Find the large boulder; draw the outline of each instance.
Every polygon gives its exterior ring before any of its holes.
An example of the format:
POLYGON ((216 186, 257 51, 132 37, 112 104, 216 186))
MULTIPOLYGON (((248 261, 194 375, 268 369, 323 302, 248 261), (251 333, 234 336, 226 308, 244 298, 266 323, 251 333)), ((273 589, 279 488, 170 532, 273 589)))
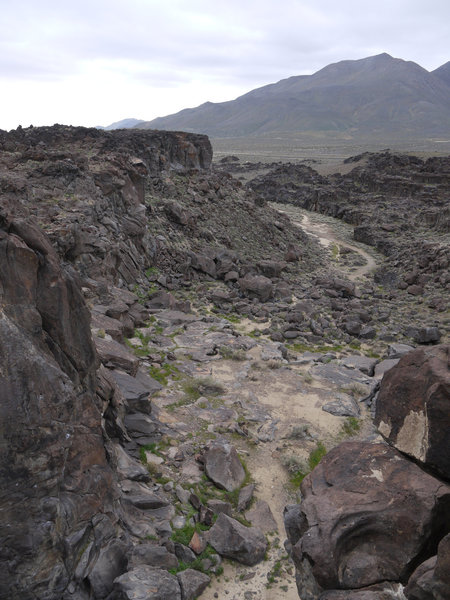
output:
POLYGON ((267 547, 267 542, 263 533, 257 527, 246 527, 234 519, 221 512, 218 517, 216 522, 209 531, 208 539, 210 544, 220 555, 237 561, 246 565, 252 566, 263 560, 267 547))
POLYGON ((205 470, 206 474, 217 486, 230 492, 239 488, 245 480, 245 472, 235 448, 226 442, 213 444, 205 453, 204 458, 205 470))
POLYGON ((301 488, 303 499, 296 528, 290 519, 288 531, 295 533, 291 542, 294 546, 293 556, 297 569, 297 582, 302 600, 314 600, 322 590, 353 589, 367 587, 383 581, 404 581, 426 550, 435 547, 440 539, 450 528, 450 486, 424 472, 415 464, 387 445, 356 442, 347 442, 333 449, 303 482, 301 488))
POLYGON ((177 574, 177 577, 181 588, 182 600, 194 600, 199 597, 209 584, 211 580, 210 577, 203 573, 193 569, 187 569, 177 574))
POLYGON ((405 594, 408 600, 444 600, 450 597, 450 533, 442 539, 438 547, 437 555, 427 560, 418 567, 410 578, 407 586, 405 590, 405 594))
POLYGON ((261 275, 251 275, 249 274, 238 280, 241 291, 251 298, 256 298, 264 303, 273 296, 273 285, 270 279, 261 275))
POLYGON ((403 356, 398 364, 384 375, 377 401, 375 422, 380 432, 389 443, 405 454, 436 470, 446 478, 450 477, 450 345, 441 345, 416 349, 403 356))
POLYGON ((114 580, 113 600, 181 600, 181 590, 177 577, 170 574, 166 570, 145 565, 141 565, 129 571, 114 580))

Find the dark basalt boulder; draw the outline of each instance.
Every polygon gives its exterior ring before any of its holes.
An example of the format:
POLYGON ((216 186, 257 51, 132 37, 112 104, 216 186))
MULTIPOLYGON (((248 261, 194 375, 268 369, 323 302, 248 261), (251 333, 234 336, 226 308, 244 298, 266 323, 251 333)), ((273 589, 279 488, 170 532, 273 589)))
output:
POLYGON ((427 560, 418 567, 410 578, 405 590, 405 594, 408 600, 444 600, 450 597, 450 533, 440 543, 438 547, 437 555, 427 560))
POLYGON ((419 348, 403 356, 398 364, 384 375, 377 401, 375 422, 380 432, 387 441, 399 450, 438 472, 443 476, 450 480, 450 345, 442 345, 424 348, 419 348))
POLYGON ((238 280, 239 286, 243 293, 251 298, 256 298, 263 302, 268 301, 273 295, 273 285, 270 279, 261 275, 248 275, 238 280))
POLYGON ((215 523, 208 533, 208 540, 210 544, 220 555, 237 561, 246 565, 252 566, 263 560, 267 547, 267 542, 265 537, 261 530, 255 527, 246 527, 234 519, 222 513, 220 513, 215 523))
POLYGON ((176 576, 169 574, 166 570, 145 565, 141 565, 116 578, 114 584, 114 588, 112 598, 115 600, 182 600, 180 585, 176 576))
POLYGON ((323 590, 359 589, 387 581, 405 582, 418 563, 432 555, 440 539, 450 528, 450 486, 424 472, 415 464, 387 445, 356 442, 347 442, 333 449, 303 482, 301 488, 303 498, 296 528, 292 522, 292 508, 288 513, 290 518, 287 530, 292 537, 293 555, 297 570, 297 582, 301 600, 315 600, 323 590))

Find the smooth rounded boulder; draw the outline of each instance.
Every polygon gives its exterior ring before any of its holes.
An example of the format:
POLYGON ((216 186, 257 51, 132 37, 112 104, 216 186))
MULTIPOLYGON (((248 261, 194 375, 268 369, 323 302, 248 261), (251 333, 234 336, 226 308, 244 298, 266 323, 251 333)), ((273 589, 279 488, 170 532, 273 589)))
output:
POLYGON ((303 499, 296 528, 289 522, 288 534, 294 530, 298 532, 292 541, 300 597, 304 600, 315 600, 322 590, 352 589, 363 588, 385 581, 403 581, 422 555, 423 548, 435 546, 445 531, 450 511, 450 487, 427 473, 414 463, 386 444, 357 442, 347 442, 331 450, 304 480, 301 487, 303 499), (302 536, 295 544, 298 533, 302 536))

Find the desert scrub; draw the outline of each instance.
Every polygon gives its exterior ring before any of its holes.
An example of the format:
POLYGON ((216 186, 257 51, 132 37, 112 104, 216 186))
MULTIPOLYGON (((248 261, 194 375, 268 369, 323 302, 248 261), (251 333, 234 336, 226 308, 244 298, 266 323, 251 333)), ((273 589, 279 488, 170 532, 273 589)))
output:
POLYGON ((150 366, 148 370, 150 376, 164 386, 167 386, 169 378, 170 377, 174 380, 178 380, 181 378, 181 374, 178 368, 174 365, 167 363, 163 363, 160 367, 154 366, 150 366))
POLYGON ((351 437, 356 435, 360 431, 361 425, 360 420, 355 417, 348 417, 342 426, 341 432, 340 433, 340 437, 351 437))
POLYGON ((358 399, 363 397, 367 395, 369 390, 367 386, 358 382, 355 382, 339 390, 348 394, 354 398, 354 399, 358 399))
POLYGON ((210 377, 197 378, 191 377, 184 381, 182 387, 188 399, 193 402, 202 396, 210 397, 211 396, 218 396, 225 392, 225 388, 219 383, 210 377))
POLYGON ((313 382, 313 378, 310 372, 308 371, 304 373, 303 374, 303 378, 305 382, 305 383, 310 384, 313 382))
POLYGON ((246 354, 245 350, 241 349, 242 348, 235 349, 229 346, 219 346, 219 353, 222 357, 227 360, 242 361, 246 361, 246 354))
POLYGON ((294 426, 288 437, 292 439, 305 439, 310 437, 309 428, 307 424, 300 424, 302 425, 294 426))
POLYGON ((283 457, 282 462, 283 466, 285 466, 290 474, 290 482, 294 488, 298 488, 303 480, 319 463, 327 451, 323 443, 319 441, 314 449, 310 452, 307 464, 295 456, 283 457))

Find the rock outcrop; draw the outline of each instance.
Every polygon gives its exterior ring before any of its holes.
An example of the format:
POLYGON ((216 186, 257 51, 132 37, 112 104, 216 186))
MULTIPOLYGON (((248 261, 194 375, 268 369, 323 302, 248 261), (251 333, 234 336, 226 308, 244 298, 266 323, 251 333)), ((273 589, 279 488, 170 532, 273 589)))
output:
POLYGON ((107 460, 102 431, 102 414, 107 408, 96 394, 96 370, 98 366, 89 328, 89 314, 74 270, 63 266, 48 240, 32 219, 10 217, 11 212, 2 205, 0 229, 0 345, 1 468, 0 504, 2 515, 0 527, 1 563, 0 598, 62 598, 70 583, 83 586, 84 573, 78 561, 88 545, 96 554, 117 535, 118 517, 114 509, 118 495, 112 470, 107 460))
POLYGON ((424 472, 416 465, 386 445, 355 442, 346 442, 332 450, 303 482, 301 488, 303 498, 298 519, 297 534, 301 537, 296 541, 295 528, 289 521, 288 533, 293 532, 293 555, 297 570, 297 582, 301 600, 312 600, 319 597, 323 590, 360 590, 380 583, 396 581, 405 583, 417 565, 433 555, 442 536, 450 527, 450 486, 424 472))
POLYGON ((405 355, 396 366, 387 372, 383 379, 376 405, 376 424, 380 432, 387 441, 397 449, 436 471, 446 479, 450 479, 450 346, 442 345, 429 348, 420 348, 405 355))

